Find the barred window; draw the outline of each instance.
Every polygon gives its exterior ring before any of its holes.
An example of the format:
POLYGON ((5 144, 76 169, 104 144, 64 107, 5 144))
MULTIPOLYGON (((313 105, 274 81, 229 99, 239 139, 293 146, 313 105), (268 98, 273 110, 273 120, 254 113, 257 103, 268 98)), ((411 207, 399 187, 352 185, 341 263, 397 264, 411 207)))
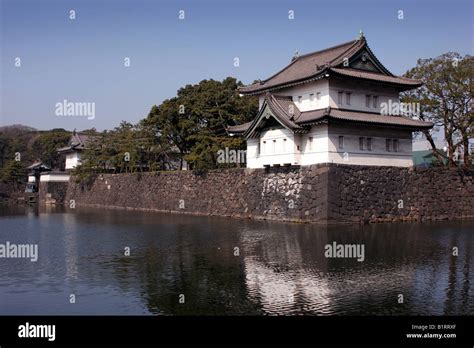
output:
POLYGON ((367 138, 366 141, 367 150, 370 151, 372 151, 372 138, 367 138))
POLYGON ((396 139, 394 139, 393 142, 393 151, 395 152, 399 152, 399 141, 396 139))

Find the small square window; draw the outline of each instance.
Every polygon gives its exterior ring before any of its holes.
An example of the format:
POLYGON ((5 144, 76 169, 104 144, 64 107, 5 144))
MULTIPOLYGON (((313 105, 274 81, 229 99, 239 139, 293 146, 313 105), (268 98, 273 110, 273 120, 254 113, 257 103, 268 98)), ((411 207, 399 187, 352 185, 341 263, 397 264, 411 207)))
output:
POLYGON ((378 98, 379 97, 375 96, 373 98, 373 106, 374 108, 378 108, 378 98))
POLYGON ((359 146, 360 150, 364 150, 364 139, 365 138, 361 137, 359 139, 359 146))
POLYGON ((346 93, 346 104, 349 105, 351 104, 351 93, 346 93))
POLYGON ((338 141, 339 139, 339 149, 344 149, 344 136, 339 136, 338 141))
POLYGON ((366 107, 370 107, 370 95, 366 95, 366 107))

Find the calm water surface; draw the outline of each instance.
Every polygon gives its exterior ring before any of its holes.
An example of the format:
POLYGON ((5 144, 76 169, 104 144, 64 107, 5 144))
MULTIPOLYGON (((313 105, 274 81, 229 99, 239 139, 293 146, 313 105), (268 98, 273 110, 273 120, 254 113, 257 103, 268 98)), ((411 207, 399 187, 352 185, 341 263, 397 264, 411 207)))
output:
POLYGON ((30 207, 0 207, 0 243, 38 243, 39 260, 0 258, 0 314, 83 314, 240 315, 458 315, 474 315, 474 222, 460 222, 351 226, 319 226, 199 217, 91 208, 68 211, 57 209, 40 210, 30 207), (324 256, 324 245, 334 242, 365 244, 365 262, 359 262, 355 259, 329 259, 324 256), (76 304, 69 304, 69 294, 76 294, 76 304), (452 256, 452 249, 459 247, 459 257, 452 256), (185 304, 179 304, 179 294, 184 294, 185 304), (125 247, 130 247, 131 256, 124 256, 125 247), (398 303, 398 294, 403 294, 404 303, 398 303))

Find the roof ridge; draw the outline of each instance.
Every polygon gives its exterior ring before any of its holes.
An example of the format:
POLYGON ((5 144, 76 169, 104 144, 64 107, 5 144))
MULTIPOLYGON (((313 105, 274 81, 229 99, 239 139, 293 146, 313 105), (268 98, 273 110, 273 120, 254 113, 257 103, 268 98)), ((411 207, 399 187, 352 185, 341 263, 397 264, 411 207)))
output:
POLYGON ((321 53, 339 48, 350 44, 352 45, 360 41, 359 39, 355 39, 344 43, 338 44, 338 45, 327 48, 321 50, 308 53, 305 54, 297 57, 296 60, 303 58, 306 58, 313 55, 321 53))

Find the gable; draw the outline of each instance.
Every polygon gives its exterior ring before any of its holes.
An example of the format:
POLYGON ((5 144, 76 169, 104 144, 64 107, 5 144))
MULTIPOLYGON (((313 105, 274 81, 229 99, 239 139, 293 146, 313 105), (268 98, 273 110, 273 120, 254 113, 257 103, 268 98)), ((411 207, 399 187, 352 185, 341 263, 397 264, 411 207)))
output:
POLYGON ((344 62, 341 67, 348 67, 353 69, 371 72, 378 73, 390 76, 392 75, 378 60, 370 50, 366 45, 366 47, 349 59, 349 66, 344 66, 344 62))
POLYGON ((268 96, 265 100, 263 105, 258 115, 254 120, 247 130, 244 134, 245 139, 251 138, 258 137, 261 130, 264 128, 272 127, 285 128, 291 131, 295 128, 301 128, 288 119, 288 115, 282 114, 278 107, 278 103, 274 97, 268 96))
POLYGON ((361 55, 358 59, 352 62, 349 66, 354 69, 361 70, 363 70, 373 72, 381 72, 373 62, 365 56, 361 55))
POLYGON ((264 103, 259 116, 257 116, 256 120, 251 126, 251 134, 255 137, 262 129, 270 127, 281 127, 288 128, 288 126, 282 123, 280 119, 275 114, 271 109, 268 104, 269 103, 264 103))

